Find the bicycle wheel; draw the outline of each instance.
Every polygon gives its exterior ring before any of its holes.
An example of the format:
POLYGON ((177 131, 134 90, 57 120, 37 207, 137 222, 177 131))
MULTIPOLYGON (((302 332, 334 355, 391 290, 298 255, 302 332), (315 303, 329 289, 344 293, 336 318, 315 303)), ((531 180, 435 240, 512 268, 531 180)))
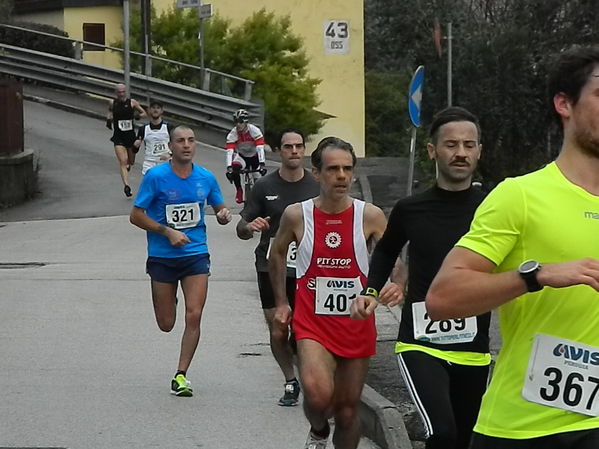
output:
POLYGON ((245 204, 248 200, 250 192, 254 184, 254 180, 253 176, 249 173, 246 173, 245 177, 244 190, 244 202, 245 204))

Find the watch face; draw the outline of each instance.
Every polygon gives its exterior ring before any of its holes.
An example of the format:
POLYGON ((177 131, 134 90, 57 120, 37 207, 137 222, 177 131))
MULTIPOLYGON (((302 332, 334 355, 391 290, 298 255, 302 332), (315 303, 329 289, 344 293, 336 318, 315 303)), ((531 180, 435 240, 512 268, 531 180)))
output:
POLYGON ((537 269, 539 265, 538 261, 533 260, 529 260, 522 263, 519 270, 522 273, 528 273, 533 271, 537 269))

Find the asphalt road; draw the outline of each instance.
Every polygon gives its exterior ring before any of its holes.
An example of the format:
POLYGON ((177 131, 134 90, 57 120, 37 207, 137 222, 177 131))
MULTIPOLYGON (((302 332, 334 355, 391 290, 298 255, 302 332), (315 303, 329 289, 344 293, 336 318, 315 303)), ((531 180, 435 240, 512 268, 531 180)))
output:
MULTIPOLYGON (((115 157, 102 121, 61 111, 37 103, 25 102, 26 145, 39 151, 40 191, 32 201, 0 212, 0 383, 0 448, 134 449, 139 448, 226 449, 302 447, 309 427, 300 407, 280 407, 275 404, 284 389, 282 377, 270 353, 267 329, 260 310, 253 264, 253 249, 257 240, 241 241, 234 234, 235 221, 227 226, 218 226, 214 217, 207 217, 208 243, 211 250, 212 266, 208 298, 202 321, 202 338, 189 373, 195 392, 194 398, 175 398, 168 394, 170 379, 176 366, 182 323, 182 303, 174 331, 166 335, 157 329, 152 311, 148 278, 144 272, 145 234, 127 222, 132 200, 123 195, 115 157)), ((232 202, 233 190, 224 179, 224 152, 199 145, 195 161, 216 173, 227 202, 237 212, 240 207, 232 202)), ((141 168, 139 163, 132 169, 132 186, 136 191, 141 168)), ((376 445, 363 437, 359 449, 376 449, 376 445)))
MULTIPOLYGON (((25 146, 36 150, 39 156, 38 160, 40 172, 38 192, 32 200, 18 206, 0 211, 0 221, 15 221, 45 219, 101 217, 106 216, 129 215, 133 199, 124 196, 113 146, 109 140, 111 133, 100 120, 71 113, 39 103, 25 101, 24 106, 25 146)), ((216 175, 228 205, 234 213, 240 211, 240 207, 234 202, 232 187, 224 176, 224 153, 214 147, 199 143, 194 161, 209 169, 216 175)), ((138 154, 136 164, 130 172, 130 182, 134 193, 141 179, 141 162, 144 155, 138 154)), ((195 134, 201 140, 200 129, 195 134)))

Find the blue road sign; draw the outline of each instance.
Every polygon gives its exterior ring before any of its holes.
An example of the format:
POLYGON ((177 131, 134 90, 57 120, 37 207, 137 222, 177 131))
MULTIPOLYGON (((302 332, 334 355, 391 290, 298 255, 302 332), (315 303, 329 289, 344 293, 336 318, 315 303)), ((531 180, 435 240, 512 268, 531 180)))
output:
POLYGON ((424 66, 419 66, 413 76, 409 86, 409 93, 408 104, 410 119, 415 127, 420 127, 421 125, 420 115, 422 95, 422 90, 424 79, 424 66))

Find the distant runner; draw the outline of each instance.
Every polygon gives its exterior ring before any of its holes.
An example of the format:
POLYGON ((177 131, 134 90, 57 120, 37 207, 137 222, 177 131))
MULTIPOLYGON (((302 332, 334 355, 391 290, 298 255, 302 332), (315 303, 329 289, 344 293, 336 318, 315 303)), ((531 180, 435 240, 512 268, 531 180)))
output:
POLYGON ((134 145, 136 138, 134 126, 135 112, 137 111, 140 118, 146 117, 146 112, 136 100, 126 97, 126 86, 118 83, 115 87, 116 98, 109 100, 109 111, 107 117, 106 126, 113 131, 113 135, 110 140, 113 142, 116 156, 119 163, 120 174, 124 187, 124 192, 127 197, 131 197, 132 193, 128 178, 128 172, 135 161, 135 154, 139 150, 134 145))

